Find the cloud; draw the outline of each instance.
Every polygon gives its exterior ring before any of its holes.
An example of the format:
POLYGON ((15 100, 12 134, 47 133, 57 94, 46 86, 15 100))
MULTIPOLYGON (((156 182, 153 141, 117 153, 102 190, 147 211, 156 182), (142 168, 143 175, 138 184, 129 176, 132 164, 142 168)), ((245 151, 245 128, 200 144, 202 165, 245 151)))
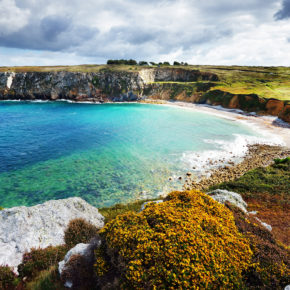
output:
POLYGON ((279 20, 286 19, 290 18, 290 0, 283 0, 282 7, 274 16, 276 20, 279 20))
MULTIPOLYGON (((273 16, 277 19, 285 18, 287 8, 290 0, 284 0, 283 6, 280 0, 209 0, 205 1, 193 0, 85 0, 0 0, 0 47, 7 48, 1 51, 7 56, 2 59, 10 63, 15 59, 15 55, 9 57, 9 50, 16 49, 32 62, 32 55, 40 61, 53 64, 60 60, 60 55, 71 62, 73 58, 92 63, 112 58, 134 58, 138 60, 158 61, 179 59, 181 61, 195 61, 201 63, 222 63, 243 63, 262 64, 270 59, 262 59, 262 55, 269 57, 264 43, 272 40, 281 46, 281 51, 289 50, 289 34, 285 36, 285 31, 280 30, 273 16), (47 55, 54 55, 55 59, 51 58, 44 60, 47 55), (29 49, 29 57, 25 54, 29 49), (40 51, 43 56, 39 58, 40 51), (247 51, 251 50, 251 56, 247 51)), ((277 54, 277 58, 269 58, 276 64, 282 64, 289 63, 289 56, 277 54)), ((289 23, 284 23, 286 30, 290 28, 289 23)))

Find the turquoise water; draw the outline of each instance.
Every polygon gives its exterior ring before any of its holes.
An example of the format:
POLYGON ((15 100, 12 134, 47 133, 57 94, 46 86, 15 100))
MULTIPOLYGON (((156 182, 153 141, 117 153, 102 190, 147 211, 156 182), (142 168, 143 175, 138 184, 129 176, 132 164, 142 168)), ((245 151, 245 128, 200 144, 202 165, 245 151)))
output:
POLYGON ((166 106, 141 104, 75 104, 63 102, 36 103, 28 102, 0 102, 0 205, 4 207, 23 205, 33 205, 48 200, 79 196, 96 206, 108 206, 116 203, 129 201, 142 197, 155 197, 161 192, 176 188, 181 188, 182 182, 168 181, 169 177, 184 174, 191 168, 185 157, 189 154, 209 152, 218 152, 224 150, 217 141, 235 142, 236 134, 251 136, 255 135, 248 127, 235 122, 199 112, 166 106))

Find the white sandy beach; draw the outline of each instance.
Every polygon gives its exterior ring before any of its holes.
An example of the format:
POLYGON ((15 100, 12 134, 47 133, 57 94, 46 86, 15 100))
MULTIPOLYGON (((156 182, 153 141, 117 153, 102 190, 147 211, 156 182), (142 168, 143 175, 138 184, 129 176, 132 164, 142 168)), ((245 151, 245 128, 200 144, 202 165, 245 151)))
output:
POLYGON ((273 145, 281 145, 290 148, 290 125, 282 121, 274 116, 261 116, 253 114, 251 116, 247 113, 240 110, 231 109, 227 109, 220 106, 214 106, 204 105, 182 102, 167 102, 162 105, 166 105, 180 107, 187 109, 213 114, 220 117, 229 119, 234 121, 238 121, 246 124, 252 128, 252 129, 257 130, 261 133, 268 139, 269 143, 273 143, 273 145))

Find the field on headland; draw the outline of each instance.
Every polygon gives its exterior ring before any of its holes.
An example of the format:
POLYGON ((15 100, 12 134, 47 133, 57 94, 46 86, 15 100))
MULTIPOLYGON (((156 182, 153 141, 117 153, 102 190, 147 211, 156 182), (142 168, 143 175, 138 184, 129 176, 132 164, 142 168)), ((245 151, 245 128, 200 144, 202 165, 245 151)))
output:
MULTIPOLYGON (((180 68, 188 70, 199 70, 202 72, 212 73, 217 75, 220 81, 214 82, 216 86, 212 88, 235 94, 256 94, 260 97, 267 98, 273 98, 285 101, 286 100, 290 100, 290 67, 273 67, 227 66, 192 65, 184 66, 168 66, 162 65, 162 68, 180 68)), ((41 66, 7 67, 0 67, 0 72, 58 72, 62 71, 71 72, 87 72, 85 73, 104 71, 117 71, 136 72, 146 68, 156 68, 157 66, 124 65, 95 65, 58 66, 41 66)))

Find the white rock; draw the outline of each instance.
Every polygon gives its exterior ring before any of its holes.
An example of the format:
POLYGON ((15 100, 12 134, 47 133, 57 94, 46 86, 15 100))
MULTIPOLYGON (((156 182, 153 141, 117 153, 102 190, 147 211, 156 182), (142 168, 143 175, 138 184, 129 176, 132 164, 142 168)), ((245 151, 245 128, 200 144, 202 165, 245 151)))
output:
POLYGON ((284 290, 290 290, 290 285, 287 285, 284 290))
POLYGON ((269 231, 272 231, 272 226, 260 220, 259 218, 255 217, 258 222, 261 222, 259 223, 269 231))
POLYGON ((89 250, 91 245, 89 244, 79 243, 81 244, 78 244, 73 248, 68 251, 65 256, 63 261, 59 262, 59 267, 58 269, 60 274, 60 276, 65 268, 66 263, 68 262, 73 255, 80 255, 84 256, 87 255, 88 250, 89 250))
MULTIPOLYGON (((84 257, 85 257, 88 262, 92 262, 94 258, 94 249, 100 246, 101 244, 101 240, 97 238, 92 242, 94 243, 86 244, 82 243, 78 244, 73 248, 69 250, 65 256, 63 261, 59 262, 59 265, 58 270, 60 275, 62 275, 63 271, 67 269, 66 268, 67 264, 74 255, 80 255, 84 257)), ((69 279, 67 279, 64 284, 65 287, 70 288, 73 286, 73 281, 69 279)))
POLYGON ((64 232, 70 220, 77 218, 83 218, 99 228, 104 227, 104 217, 99 213, 97 209, 78 197, 59 200, 52 200, 35 206, 29 207, 24 206, 5 209, 0 212, 0 265, 8 265, 15 268, 21 263, 23 253, 31 250, 31 248, 44 248, 50 246, 60 245, 64 243, 64 232))
POLYGON ((143 211, 144 210, 146 205, 153 202, 154 203, 161 203, 164 201, 162 200, 156 200, 154 201, 149 201, 142 204, 140 212, 141 211, 143 211))
POLYGON ((232 192, 225 190, 218 189, 207 193, 207 194, 220 203, 225 204, 225 202, 228 202, 236 206, 242 210, 243 212, 247 213, 247 204, 243 199, 240 194, 233 192, 232 192))

